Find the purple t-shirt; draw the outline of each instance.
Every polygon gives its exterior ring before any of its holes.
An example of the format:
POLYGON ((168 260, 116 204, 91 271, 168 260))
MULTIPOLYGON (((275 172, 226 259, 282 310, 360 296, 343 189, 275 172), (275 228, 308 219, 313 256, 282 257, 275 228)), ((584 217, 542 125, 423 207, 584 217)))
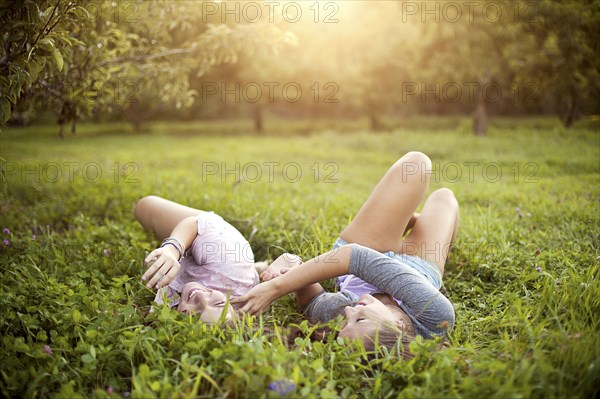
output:
MULTIPOLYGON (((368 294, 380 293, 381 291, 374 286, 357 277, 353 275, 345 275, 338 277, 337 282, 338 290, 347 292, 356 300, 363 295, 368 294)), ((399 299, 393 298, 396 302, 400 304, 401 302, 399 299)))
POLYGON ((161 305, 164 292, 170 300, 170 306, 178 305, 178 295, 186 283, 197 282, 209 288, 232 294, 231 298, 241 296, 247 292, 259 282, 259 277, 254 266, 254 256, 251 246, 239 231, 214 212, 202 212, 197 218, 198 233, 186 255, 180 262, 181 267, 174 279, 170 284, 157 292, 155 302, 161 305))

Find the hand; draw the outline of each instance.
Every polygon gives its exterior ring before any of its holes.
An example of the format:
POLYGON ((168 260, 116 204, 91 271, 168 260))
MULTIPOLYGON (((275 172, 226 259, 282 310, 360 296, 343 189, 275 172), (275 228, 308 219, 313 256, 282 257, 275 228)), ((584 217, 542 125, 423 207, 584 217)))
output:
POLYGON ((162 248, 158 248, 153 251, 144 259, 144 263, 150 266, 143 275, 142 277, 142 281, 151 280, 145 285, 149 288, 154 287, 158 289, 168 285, 174 278, 180 268, 180 265, 178 261, 179 254, 175 248, 169 248, 172 246, 168 245, 162 248))
POLYGON ((267 267, 264 272, 260 274, 261 280, 264 282, 269 281, 286 273, 290 268, 301 264, 302 260, 299 256, 292 254, 286 253, 283 254, 267 267))
POLYGON ((231 304, 244 304, 242 308, 238 311, 252 315, 261 314, 268 308, 273 301, 279 297, 275 285, 271 282, 265 282, 257 285, 244 295, 231 300, 231 304))
POLYGON ((263 273, 267 268, 269 264, 265 261, 254 262, 254 267, 256 271, 259 275, 263 273))

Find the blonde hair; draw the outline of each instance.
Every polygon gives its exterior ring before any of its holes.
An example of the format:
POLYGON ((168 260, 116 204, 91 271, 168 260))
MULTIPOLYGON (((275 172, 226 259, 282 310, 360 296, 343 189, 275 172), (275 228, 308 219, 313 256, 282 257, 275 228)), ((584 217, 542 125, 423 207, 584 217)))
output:
POLYGON ((364 348, 368 351, 375 351, 380 347, 384 347, 390 352, 394 351, 404 359, 410 359, 415 356, 410 351, 410 344, 416 338, 412 333, 405 331, 390 323, 384 323, 380 328, 376 329, 375 336, 365 335, 361 338, 364 348))
MULTIPOLYGON (((410 343, 416 340, 416 336, 410 331, 403 330, 396 325, 389 323, 383 323, 380 328, 377 329, 374 337, 367 335, 363 336, 361 339, 366 350, 374 352, 378 350, 378 348, 384 347, 390 352, 394 351, 404 359, 408 360, 413 358, 414 354, 410 350, 410 343)), ((444 348, 450 347, 447 337, 436 337, 439 341, 435 348, 438 351, 444 348)))

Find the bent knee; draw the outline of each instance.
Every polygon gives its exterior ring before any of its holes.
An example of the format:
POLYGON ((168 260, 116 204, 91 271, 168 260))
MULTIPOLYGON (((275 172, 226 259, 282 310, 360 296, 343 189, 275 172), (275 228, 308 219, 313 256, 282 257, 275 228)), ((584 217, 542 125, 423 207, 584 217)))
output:
POLYGON ((435 190, 431 195, 432 198, 435 198, 436 201, 441 201, 450 205, 454 206, 458 209, 458 202, 452 190, 448 188, 447 189, 446 187, 435 190))
POLYGON ((416 151, 410 151, 404 155, 401 159, 404 162, 408 162, 413 163, 424 169, 431 170, 432 162, 428 156, 422 152, 416 151))
POLYGON ((422 182, 427 182, 431 173, 432 163, 429 157, 424 153, 416 151, 411 151, 406 154, 395 163, 394 168, 398 174, 399 172, 404 180, 412 178, 419 178, 422 182))

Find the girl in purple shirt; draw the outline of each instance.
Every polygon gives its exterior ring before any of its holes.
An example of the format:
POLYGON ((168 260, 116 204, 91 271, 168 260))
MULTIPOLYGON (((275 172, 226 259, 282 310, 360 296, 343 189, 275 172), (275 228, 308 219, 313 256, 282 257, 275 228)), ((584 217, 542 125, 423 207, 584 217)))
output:
POLYGON ((252 249, 240 232, 218 215, 184 206, 156 196, 147 196, 138 201, 135 210, 135 216, 145 229, 153 231, 158 238, 164 240, 160 247, 151 252, 145 259, 148 268, 142 277, 148 287, 158 289, 155 302, 162 304, 165 299, 180 312, 192 312, 200 314, 200 319, 207 322, 216 322, 221 318, 223 311, 227 306, 225 320, 229 321, 235 316, 233 307, 227 305, 227 296, 234 298, 243 295, 259 282, 252 249))

